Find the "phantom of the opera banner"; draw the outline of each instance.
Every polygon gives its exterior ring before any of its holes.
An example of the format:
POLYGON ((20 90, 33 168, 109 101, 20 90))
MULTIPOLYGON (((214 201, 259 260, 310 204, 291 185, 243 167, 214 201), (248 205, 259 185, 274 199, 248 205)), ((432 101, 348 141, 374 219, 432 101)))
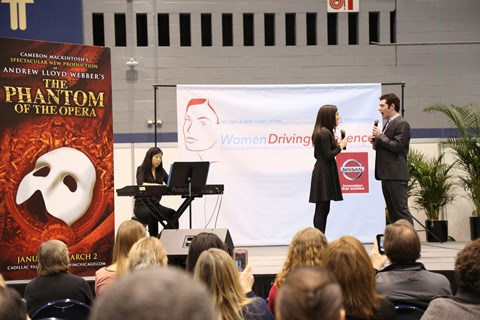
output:
POLYGON ((97 269, 110 263, 114 233, 113 145, 110 49, 102 47, 0 38, 0 179, 0 272, 6 280, 22 280, 36 277, 38 247, 43 242, 55 238, 66 243, 70 253, 70 272, 83 276, 92 276, 97 269))

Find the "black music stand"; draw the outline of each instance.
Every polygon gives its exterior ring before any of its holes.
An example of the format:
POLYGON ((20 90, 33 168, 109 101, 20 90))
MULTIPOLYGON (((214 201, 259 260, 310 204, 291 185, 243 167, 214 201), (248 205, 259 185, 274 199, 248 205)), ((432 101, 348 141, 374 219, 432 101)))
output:
POLYGON ((191 200, 188 202, 189 210, 189 222, 190 230, 192 227, 192 213, 191 202, 193 199, 192 192, 197 193, 201 191, 205 187, 207 180, 210 163, 207 161, 198 161, 196 162, 175 162, 171 165, 169 177, 167 184, 168 187, 175 188, 188 188, 188 198, 191 200))

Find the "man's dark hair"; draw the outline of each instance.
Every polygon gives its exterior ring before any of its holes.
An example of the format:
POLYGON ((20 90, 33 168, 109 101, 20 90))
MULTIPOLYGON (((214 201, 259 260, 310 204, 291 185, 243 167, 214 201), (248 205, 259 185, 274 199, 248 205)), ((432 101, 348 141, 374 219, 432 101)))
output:
POLYGON ((480 239, 476 239, 476 240, 466 244, 466 245, 457 255, 455 265, 455 276, 457 285, 459 289, 473 294, 480 295, 480 239))
POLYGON ((390 106, 392 103, 394 106, 396 111, 399 112, 400 110, 400 100, 396 94, 392 93, 387 93, 389 94, 385 94, 380 97, 379 100, 383 100, 385 99, 388 106, 390 106))

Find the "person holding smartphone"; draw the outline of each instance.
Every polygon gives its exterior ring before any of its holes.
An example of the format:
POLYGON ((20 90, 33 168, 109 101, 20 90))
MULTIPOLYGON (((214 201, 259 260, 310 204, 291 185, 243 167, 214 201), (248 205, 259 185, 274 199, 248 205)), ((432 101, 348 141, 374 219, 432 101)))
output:
POLYGON ((214 302, 220 319, 267 320, 274 320, 274 316, 269 309, 265 300, 260 297, 248 297, 246 292, 242 285, 239 272, 232 257, 222 249, 212 248, 201 253, 194 270, 194 279, 200 281, 206 285, 213 297, 214 302))
POLYGON ((378 246, 376 238, 370 257, 373 267, 377 270, 376 279, 376 284, 377 292, 384 295, 391 301, 413 303, 417 305, 426 306, 434 298, 438 296, 447 296, 452 295, 451 287, 449 281, 445 276, 438 273, 427 271, 424 265, 416 260, 420 259, 421 249, 421 245, 420 240, 416 231, 408 220, 401 219, 387 226, 384 233, 384 248, 385 254, 381 255, 378 251, 378 246), (387 258, 391 263, 383 268, 387 258))

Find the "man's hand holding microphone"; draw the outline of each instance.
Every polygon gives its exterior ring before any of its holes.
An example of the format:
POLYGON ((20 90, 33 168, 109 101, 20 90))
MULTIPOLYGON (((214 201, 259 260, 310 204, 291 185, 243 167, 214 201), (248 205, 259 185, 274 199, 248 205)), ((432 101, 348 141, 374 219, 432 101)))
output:
POLYGON ((381 130, 380 130, 378 126, 380 120, 376 119, 375 118, 374 123, 372 130, 372 135, 368 137, 368 139, 372 144, 374 143, 376 138, 382 134, 383 134, 381 130))

